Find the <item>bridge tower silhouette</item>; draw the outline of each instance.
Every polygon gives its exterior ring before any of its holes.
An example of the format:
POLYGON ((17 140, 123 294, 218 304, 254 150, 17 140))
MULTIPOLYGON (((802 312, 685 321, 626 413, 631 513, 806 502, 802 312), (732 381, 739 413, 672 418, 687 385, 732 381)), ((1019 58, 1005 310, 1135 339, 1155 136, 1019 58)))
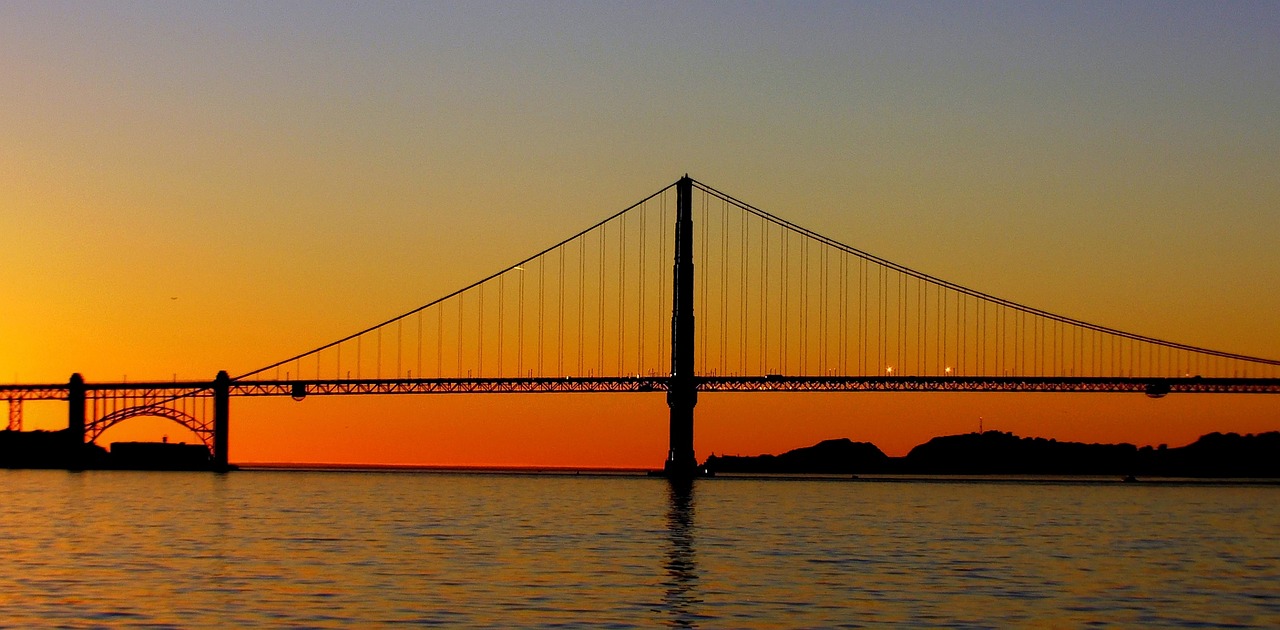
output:
POLYGON ((675 259, 673 265, 673 308, 671 324, 671 369, 667 398, 670 411, 669 428, 669 452, 664 468, 665 474, 672 477, 688 477, 694 474, 698 466, 694 450, 694 411, 697 401, 697 386, 694 374, 695 362, 694 265, 693 258, 692 181, 687 174, 677 182, 677 204, 675 234, 675 259))

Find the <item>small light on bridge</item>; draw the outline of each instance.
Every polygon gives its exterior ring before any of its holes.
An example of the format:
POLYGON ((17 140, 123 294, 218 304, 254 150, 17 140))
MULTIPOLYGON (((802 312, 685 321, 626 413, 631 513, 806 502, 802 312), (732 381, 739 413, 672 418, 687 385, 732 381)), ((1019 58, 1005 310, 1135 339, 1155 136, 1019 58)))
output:
POLYGON ((893 373, 893 368, 894 367, 891 366, 887 367, 886 372, 888 375, 892 375, 893 373))
POLYGON ((948 366, 948 367, 945 368, 944 372, 949 375, 950 374, 952 373, 952 368, 948 366))

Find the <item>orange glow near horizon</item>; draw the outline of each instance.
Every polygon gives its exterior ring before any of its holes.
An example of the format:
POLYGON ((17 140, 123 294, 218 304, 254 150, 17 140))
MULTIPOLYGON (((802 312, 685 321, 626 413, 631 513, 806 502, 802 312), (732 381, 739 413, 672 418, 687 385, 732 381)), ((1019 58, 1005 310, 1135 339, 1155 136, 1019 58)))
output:
MULTIPOLYGON (((232 398, 230 460, 240 463, 279 463, 622 468, 659 469, 666 452, 667 410, 663 393, 644 394, 518 394, 310 397, 299 403, 286 399, 232 398)), ((914 446, 936 436, 975 432, 981 417, 985 429, 1067 441, 1182 446, 1209 432, 1258 433, 1277 429, 1276 397, 1265 395, 1172 395, 1156 401, 1138 394, 842 393, 764 393, 702 394, 695 414, 696 452, 700 460, 714 453, 750 455, 781 452, 838 437, 874 443, 890 456, 903 456, 914 446)), ((104 447, 115 441, 196 441, 195 436, 170 420, 142 417, 115 426, 98 440, 104 447)), ((30 409, 40 409, 39 423, 28 422, 28 429, 65 427, 65 405, 58 403, 31 404, 30 409)))

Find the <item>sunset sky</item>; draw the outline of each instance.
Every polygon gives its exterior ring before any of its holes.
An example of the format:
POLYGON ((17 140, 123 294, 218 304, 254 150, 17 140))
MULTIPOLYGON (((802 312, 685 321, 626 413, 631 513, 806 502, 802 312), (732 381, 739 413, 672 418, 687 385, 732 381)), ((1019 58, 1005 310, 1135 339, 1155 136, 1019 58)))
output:
MULTIPOLYGON (((1 3, 0 13, 0 381, 65 382, 74 371, 91 381, 212 378, 219 369, 238 374, 362 329, 496 272, 661 189, 686 174, 790 221, 900 264, 997 296, 1105 326, 1229 352, 1280 359, 1280 4, 1272 2, 874 3, 293 3, 1 3)), ((232 462, 338 462, 464 465, 659 466, 667 451, 664 396, 580 394, 233 400, 230 455, 232 462)), ((1280 430, 1280 397, 1043 394, 705 394, 697 409, 697 455, 778 452, 836 436, 874 442, 893 456, 932 436, 987 428, 1068 440, 1185 444, 1204 432, 1280 430)), ((193 437, 168 420, 137 419, 111 430, 101 441, 193 437)), ((31 403, 26 429, 64 427, 65 404, 31 403)))

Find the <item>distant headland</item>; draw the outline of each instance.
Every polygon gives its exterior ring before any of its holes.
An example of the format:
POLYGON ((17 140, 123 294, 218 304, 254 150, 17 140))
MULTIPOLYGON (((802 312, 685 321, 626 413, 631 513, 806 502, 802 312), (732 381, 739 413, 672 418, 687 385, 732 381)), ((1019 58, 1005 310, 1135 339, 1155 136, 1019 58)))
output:
POLYGON ((1234 433, 1210 433, 1185 446, 1172 448, 1115 444, 1090 444, 1041 438, 1026 438, 999 431, 936 437, 913 448, 904 458, 889 457, 873 444, 836 438, 776 455, 742 456, 710 455, 703 466, 711 473, 808 474, 1048 475, 1116 475, 1128 477, 1280 478, 1280 432, 1241 435, 1234 433))

